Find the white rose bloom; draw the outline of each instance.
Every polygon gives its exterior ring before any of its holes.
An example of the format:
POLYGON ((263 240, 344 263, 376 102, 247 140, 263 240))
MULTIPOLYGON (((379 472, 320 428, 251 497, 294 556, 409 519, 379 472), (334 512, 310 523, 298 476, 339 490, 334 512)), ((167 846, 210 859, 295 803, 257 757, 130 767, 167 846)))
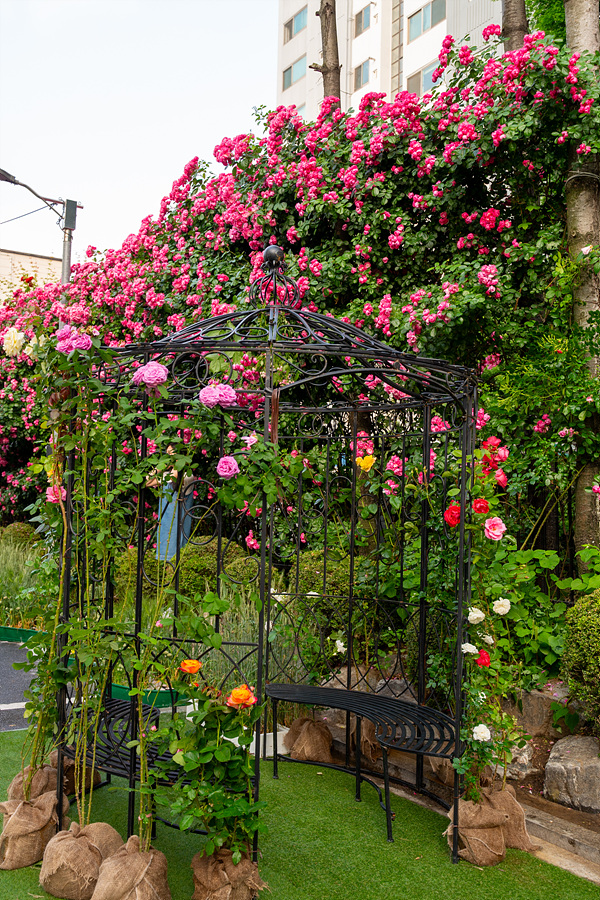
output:
POLYGON ((3 340, 3 348, 7 356, 15 357, 20 354, 26 339, 25 333, 20 332, 14 327, 10 327, 5 334, 3 340))
POLYGON ((486 634, 482 636, 482 640, 487 644, 491 646, 492 645, 494 644, 494 638, 491 636, 486 634))
POLYGON ((511 607, 510 600, 506 598, 499 598, 499 600, 495 601, 492 606, 494 613, 500 615, 504 615, 508 613, 511 607))
POLYGON ((469 643, 463 643, 461 647, 463 653, 467 654, 469 653, 473 654, 477 654, 478 652, 477 648, 473 644, 469 643))
POLYGON ((347 652, 346 651, 346 647, 342 641, 338 640, 336 640, 336 652, 341 653, 347 652))
POLYGON ((491 733, 488 727, 484 724, 479 724, 473 728, 473 739, 477 741, 489 741, 491 738, 491 733))
POLYGON ((468 623, 475 625, 481 623, 485 618, 485 614, 478 608, 474 607, 470 607, 468 615, 468 623))

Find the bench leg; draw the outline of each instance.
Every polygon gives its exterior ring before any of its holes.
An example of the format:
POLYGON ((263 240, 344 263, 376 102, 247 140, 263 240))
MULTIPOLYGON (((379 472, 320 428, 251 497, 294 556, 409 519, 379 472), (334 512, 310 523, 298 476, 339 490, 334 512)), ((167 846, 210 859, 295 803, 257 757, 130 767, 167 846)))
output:
POLYGON ((278 780, 278 748, 277 744, 278 726, 278 720, 277 716, 278 712, 278 702, 276 699, 272 699, 273 719, 273 778, 278 780))
POLYGON ((355 756, 356 778, 356 793, 355 798, 357 802, 361 802, 361 719, 357 714, 356 719, 356 737, 355 756))
POLYGON ((394 840, 392 830, 392 814, 390 798, 390 789, 388 765, 388 756, 386 747, 382 747, 382 756, 384 780, 385 803, 386 813, 387 837, 388 842, 393 842, 394 840))

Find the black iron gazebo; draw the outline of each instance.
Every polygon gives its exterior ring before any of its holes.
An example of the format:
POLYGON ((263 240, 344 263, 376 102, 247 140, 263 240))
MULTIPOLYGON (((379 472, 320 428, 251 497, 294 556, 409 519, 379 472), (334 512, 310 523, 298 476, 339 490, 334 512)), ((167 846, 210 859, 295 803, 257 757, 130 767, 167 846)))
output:
MULTIPOLYGON (((113 351, 113 363, 100 362, 91 387, 100 412, 109 413, 119 392, 129 395, 139 418, 135 464, 144 475, 135 494, 120 501, 123 555, 132 562, 133 624, 128 637, 134 650, 148 626, 144 599, 157 583, 173 589, 164 600, 175 612, 185 587, 181 562, 194 551, 212 559, 214 591, 254 591, 260 598, 254 634, 243 639, 231 631, 226 616, 215 624, 223 637, 219 648, 191 646, 186 634, 172 633, 172 646, 206 659, 205 677, 214 677, 223 690, 243 679, 273 704, 275 724, 286 701, 341 710, 343 753, 334 765, 356 776, 358 797, 361 783, 381 773, 361 757, 361 722, 370 721, 382 758, 388 838, 393 839, 389 796, 391 751, 404 751, 415 757, 413 789, 436 796, 425 780, 424 762, 428 756, 450 760, 462 755, 463 673, 461 646, 470 590, 468 519, 473 473, 477 384, 472 370, 394 350, 353 325, 303 308, 295 282, 284 274, 283 251, 273 245, 265 250, 265 273, 233 312, 198 322, 160 340, 113 351), (232 509, 218 502, 220 483, 215 464, 225 455, 247 461, 257 434, 265 445, 304 461, 294 489, 232 509), (151 411, 167 440, 182 441, 182 416, 188 425, 191 466, 179 472, 171 490, 170 549, 161 556, 160 528, 164 510, 149 483, 153 448, 144 431, 151 411), (212 441, 194 445, 199 391, 212 383, 234 389, 235 401, 211 411, 212 441), (154 360, 168 368, 167 395, 153 399, 131 380, 136 368, 154 360), (443 516, 450 505, 459 506, 455 524, 443 516)), ((110 619, 120 601, 119 562, 113 553, 99 564, 84 557, 86 497, 115 490, 124 469, 132 464, 119 433, 101 465, 87 461, 85 474, 76 450, 71 452, 67 485, 68 526, 63 618, 70 622, 82 617, 82 594, 91 597, 97 620, 110 619)), ((129 831, 133 831, 135 786, 139 775, 135 751, 127 747, 136 733, 135 698, 118 700, 110 679, 105 691, 93 762, 109 775, 126 775, 130 782, 129 831)), ((136 687, 136 672, 121 671, 116 657, 114 681, 125 678, 128 690, 136 687)), ((77 706, 64 692, 59 713, 64 724, 77 706)), ((454 778, 454 823, 460 788, 458 773, 454 778)), ((253 792, 259 792, 258 753, 253 792)), ((130 420, 122 433, 133 433, 130 420)))

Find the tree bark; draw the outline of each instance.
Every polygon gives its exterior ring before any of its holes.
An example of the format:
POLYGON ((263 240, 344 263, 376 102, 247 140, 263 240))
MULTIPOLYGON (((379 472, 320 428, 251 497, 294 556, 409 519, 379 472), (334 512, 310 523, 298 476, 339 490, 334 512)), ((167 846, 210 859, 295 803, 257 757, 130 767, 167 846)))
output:
POLYGON ((336 97, 339 101, 341 97, 341 89, 340 76, 341 66, 339 62, 336 13, 336 5, 335 0, 321 0, 319 11, 315 14, 320 17, 322 45, 322 64, 311 64, 309 68, 321 73, 323 78, 323 85, 324 97, 336 97))
POLYGON ((525 5, 525 0, 503 0, 502 21, 502 35, 506 51, 513 51, 522 47, 524 43, 524 37, 529 31, 525 5))
MULTIPOLYGON (((572 258, 576 257, 585 246, 600 246, 600 169, 598 156, 579 157, 572 147, 568 174, 565 186, 569 251, 572 258)), ((590 461, 578 478, 575 489, 575 546, 578 551, 586 544, 600 545, 600 496, 587 491, 598 479, 600 468, 597 461, 590 461)), ((600 52, 600 41, 598 11, 598 0, 564 0, 567 42, 570 49, 575 52, 600 52)), ((590 312, 599 308, 599 279, 590 268, 583 268, 581 282, 575 292, 575 319, 580 326, 586 327, 590 312)), ((593 357, 588 360, 588 367, 591 374, 598 377, 600 373, 600 361, 593 357)))

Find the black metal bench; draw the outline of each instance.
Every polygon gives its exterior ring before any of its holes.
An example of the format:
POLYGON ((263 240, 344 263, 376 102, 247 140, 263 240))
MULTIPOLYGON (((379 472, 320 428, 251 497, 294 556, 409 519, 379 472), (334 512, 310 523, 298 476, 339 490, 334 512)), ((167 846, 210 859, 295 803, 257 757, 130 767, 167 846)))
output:
MULTIPOLYGON (((277 706, 279 701, 284 701, 344 710, 356 716, 356 742, 355 759, 356 799, 360 801, 360 787, 362 780, 370 783, 378 791, 381 806, 386 811, 387 841, 393 841, 392 828, 392 814, 390 802, 390 780, 414 788, 398 778, 390 779, 388 763, 388 750, 399 750, 416 754, 422 759, 424 754, 449 759, 461 754, 462 747, 457 742, 457 732, 455 720, 442 712, 377 693, 371 693, 299 684, 271 683, 266 686, 265 693, 273 702, 274 736, 274 777, 278 777, 277 718, 277 706), (365 775, 361 763, 361 718, 369 719, 375 726, 375 736, 381 748, 382 756, 385 802, 381 802, 381 794, 377 785, 365 775)), ((421 793, 426 793, 448 810, 450 806, 439 797, 421 788, 421 793)), ((330 767, 350 772, 349 767, 334 765, 330 767)))

